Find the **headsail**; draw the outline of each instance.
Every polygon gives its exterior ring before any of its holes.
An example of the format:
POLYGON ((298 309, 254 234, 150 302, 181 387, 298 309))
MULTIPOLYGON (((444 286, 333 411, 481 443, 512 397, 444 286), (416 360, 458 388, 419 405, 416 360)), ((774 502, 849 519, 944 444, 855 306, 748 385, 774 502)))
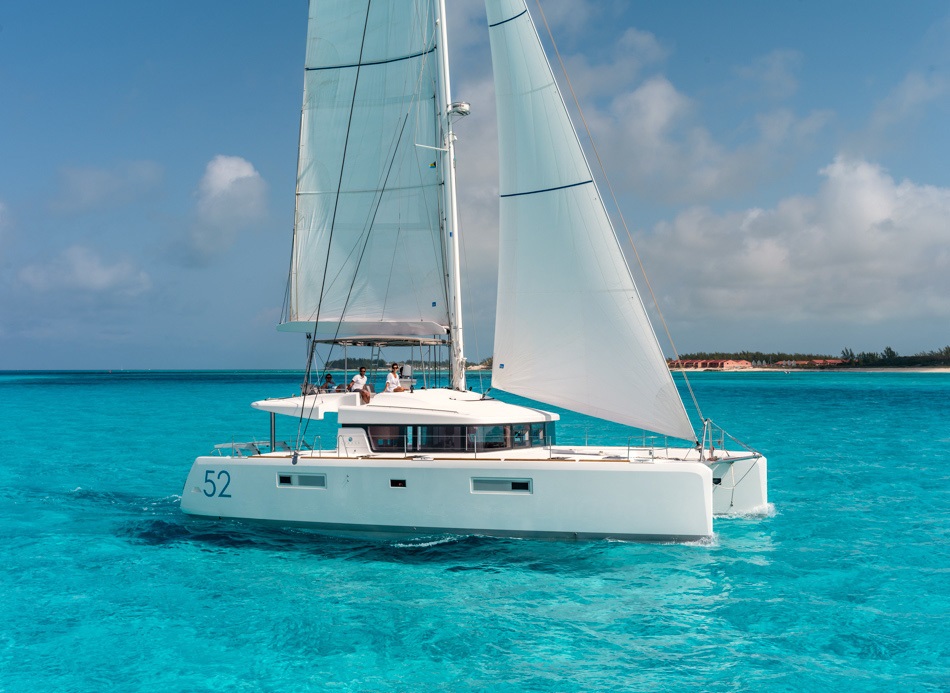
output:
POLYGON ((642 303, 532 21, 523 0, 486 0, 493 64, 498 120, 500 171, 500 222, 498 291, 492 385, 503 390, 601 418, 689 440, 696 437, 642 303))
POLYGON ((311 0, 298 169, 294 240, 287 313, 279 329, 313 332, 322 339, 374 335, 395 336, 445 335, 449 325, 443 229, 444 145, 444 104, 439 90, 441 48, 433 0, 367 0, 351 2, 311 0))

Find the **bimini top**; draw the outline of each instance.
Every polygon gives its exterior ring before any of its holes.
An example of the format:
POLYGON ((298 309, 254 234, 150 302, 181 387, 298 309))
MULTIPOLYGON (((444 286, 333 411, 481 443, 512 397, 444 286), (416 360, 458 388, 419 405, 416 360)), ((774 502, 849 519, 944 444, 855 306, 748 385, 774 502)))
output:
POLYGON ((327 412, 338 412, 340 425, 472 425, 551 422, 560 419, 557 414, 533 408, 509 404, 468 391, 463 392, 440 388, 410 392, 375 394, 369 404, 360 404, 356 393, 334 393, 263 400, 252 403, 254 408, 279 414, 322 420, 327 412))

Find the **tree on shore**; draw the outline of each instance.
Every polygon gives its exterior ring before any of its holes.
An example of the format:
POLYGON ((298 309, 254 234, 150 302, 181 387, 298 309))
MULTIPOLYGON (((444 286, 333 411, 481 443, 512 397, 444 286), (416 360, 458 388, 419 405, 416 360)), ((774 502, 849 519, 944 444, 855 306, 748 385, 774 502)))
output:
MULTIPOLYGON (((893 367, 897 368, 930 367, 950 367, 950 345, 941 349, 918 353, 911 356, 902 356, 890 346, 886 346, 881 353, 867 351, 856 353, 850 348, 843 349, 839 358, 844 362, 834 367, 893 367)), ((743 360, 768 364, 776 364, 782 362, 816 362, 815 367, 827 366, 820 361, 836 360, 830 355, 775 352, 771 353, 761 352, 742 351, 740 352, 699 352, 680 355, 681 360, 743 360)))

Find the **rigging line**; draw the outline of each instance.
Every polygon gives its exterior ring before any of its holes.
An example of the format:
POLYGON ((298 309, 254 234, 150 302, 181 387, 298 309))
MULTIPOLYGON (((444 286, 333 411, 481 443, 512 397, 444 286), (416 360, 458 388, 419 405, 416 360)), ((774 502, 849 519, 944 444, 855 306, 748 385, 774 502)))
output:
MULTIPOLYGON (((355 78, 343 148, 343 153, 327 243, 327 250, 316 316, 314 323, 314 339, 317 334, 321 309, 326 287, 327 274, 330 263, 330 253, 342 186, 343 173, 345 168, 346 156, 353 118, 356 95, 358 90, 361 67, 357 65, 355 78)), ((369 19, 372 0, 368 0, 361 42, 358 62, 362 62, 362 58, 365 46, 369 19)), ((298 422, 298 437, 296 447, 299 447, 301 432, 301 424, 303 426, 304 408, 302 405, 298 422)), ((308 375, 311 368, 314 350, 311 350, 306 366, 308 375)), ((303 430, 304 436, 310 421, 309 416, 303 430)), ((311 414, 316 404, 316 396, 311 407, 311 414)), ((332 344, 329 352, 332 352, 332 344)))
MULTIPOLYGON (((346 299, 343 303, 343 308, 340 312, 341 316, 346 315, 346 309, 350 304, 350 300, 353 296, 353 288, 356 284, 356 278, 359 273, 359 269, 365 255, 376 218, 383 201, 383 192, 386 188, 386 184, 389 180, 389 176, 392 172, 396 157, 399 151, 399 144, 406 129, 406 124, 410 118, 407 112, 403 117, 402 126, 399 131, 399 135, 396 139, 396 147, 386 169, 386 174, 374 205, 359 257, 356 261, 356 266, 353 271, 353 277, 350 281, 350 286, 346 293, 346 299)), ((340 335, 340 331, 343 321, 342 317, 336 325, 336 330, 333 334, 333 339, 330 344, 330 350, 332 354, 333 346, 340 335)))
MULTIPOLYGON (((439 172, 439 186, 442 190, 437 199, 438 215, 438 225, 437 236, 438 248, 441 260, 441 279, 440 284, 445 310, 449 311, 450 301, 450 296, 448 264, 450 260, 446 232, 448 211, 445 204, 446 178, 446 166, 441 166, 439 172)), ((443 131, 440 126, 439 137, 444 141, 448 133, 443 131)), ((454 339, 454 334, 449 336, 454 339)))
MULTIPOLYGON (((366 252, 378 212, 381 205, 383 195, 395 162, 405 129, 409 116, 408 111, 403 119, 399 134, 396 140, 396 144, 389 162, 383 182, 373 208, 367 231, 357 262, 342 310, 340 315, 345 315, 349 303, 352 296, 359 269, 366 252)), ((342 320, 337 325, 334 341, 338 336, 342 320)))
MULTIPOLYGON (((345 315, 349 303, 352 297, 358 273, 366 252, 378 212, 382 202, 383 194, 387 188, 387 184, 392 173, 399 151, 399 145, 403 138, 410 114, 412 109, 410 108, 405 114, 399 131, 394 140, 394 145, 386 172, 371 209, 371 215, 368 221, 361 250, 357 260, 344 304, 340 315, 345 315)), ((328 362, 334 346, 339 335, 342 324, 342 319, 337 324, 333 338, 330 342, 330 346, 326 361, 328 362)), ((309 416, 307 422, 303 426, 303 435, 305 436, 309 426, 309 416)), ((310 410, 316 406, 316 396, 310 410)), ((322 370, 319 379, 323 377, 322 370)))
MULTIPOLYGON (((573 100, 582 122, 606 184, 617 213, 632 249, 656 310, 659 317, 676 360, 680 361, 679 355, 651 284, 624 217, 589 127, 577 97, 556 43, 541 6, 540 0, 536 0, 538 9, 573 100)), ((695 394, 684 369, 681 366, 681 372, 694 406, 701 421, 705 420, 695 394)))
MULTIPOLYGON (((385 190, 392 171, 409 117, 415 112, 416 118, 415 128, 419 126, 419 118, 422 111, 420 105, 423 101, 424 85, 426 78, 427 66, 431 55, 438 47, 434 37, 423 36, 423 45, 433 44, 431 48, 422 52, 423 58, 419 65, 413 88, 405 90, 413 95, 406 112, 402 126, 394 143, 393 158, 378 192, 381 197, 385 190)), ((422 311, 412 274, 409 274, 409 282, 412 289, 411 293, 416 302, 416 309, 421 315, 422 311)), ((413 156, 417 165, 417 172, 423 171, 419 150, 413 147, 413 156)), ((414 187, 420 190, 426 190, 429 186, 422 179, 420 174, 419 185, 414 187)), ((396 256, 394 251, 389 278, 390 284, 394 275, 394 268, 396 256)), ((427 213, 429 208, 427 195, 423 194, 420 196, 427 213)), ((433 81, 433 94, 424 100, 437 103, 433 81)), ((398 237, 404 234, 401 224, 397 233, 396 250, 398 250, 398 237)), ((369 226, 370 232, 378 207, 373 210, 373 216, 369 226)), ((419 26, 428 26, 428 22, 422 20, 419 26)), ((447 305, 448 298, 444 297, 447 305)), ((388 300, 388 286, 386 296, 388 300)), ((384 313, 386 308, 384 303, 384 313)))
MULTIPOLYGON (((419 25, 422 30, 422 36, 423 46, 431 43, 432 48, 426 51, 419 65, 419 69, 416 75, 412 100, 409 106, 410 111, 414 110, 416 115, 415 130, 417 134, 420 129, 420 117, 423 112, 422 101, 431 101, 435 122, 438 122, 439 107, 438 91, 435 78, 430 76, 428 80, 431 92, 424 88, 427 74, 432 74, 427 69, 432 53, 442 48, 436 38, 435 23, 431 21, 428 10, 432 8, 431 4, 427 4, 425 15, 420 17, 419 25)), ((422 166, 421 154, 418 143, 412 150, 417 167, 419 190, 425 190, 429 187, 422 178, 422 174, 425 170, 422 166)), ((422 316, 423 312, 413 275, 410 273, 409 280, 418 313, 422 316)), ((426 214, 426 219, 431 219, 431 212, 429 208, 429 198, 427 194, 420 195, 426 214)), ((446 310, 448 307, 448 297, 447 292, 443 297, 446 310)), ((429 228, 430 234, 437 230, 429 228)), ((444 255, 441 263, 445 265, 444 255)), ((438 73, 438 65, 434 71, 438 73)))
MULTIPOLYGON (((443 293, 442 297, 446 311, 448 311, 450 303, 448 264, 449 260, 446 234, 447 220, 447 210, 445 206, 446 174, 446 165, 438 167, 438 186, 442 189, 437 199, 438 215, 437 243, 441 261, 441 278, 440 285, 443 293)), ((444 142, 448 133, 442 128, 440 123, 438 135, 441 142, 444 142)))
POLYGON ((282 301, 281 322, 290 321, 291 319, 291 307, 290 309, 291 294, 292 278, 294 270, 294 254, 293 245, 292 243, 290 260, 290 264, 283 302, 282 301))
MULTIPOLYGON (((385 318, 388 305, 388 301, 393 279, 396 271, 397 256, 400 249, 400 239, 403 230, 401 220, 401 215, 399 215, 399 219, 397 223, 397 228, 393 251, 390 262, 390 266, 385 293, 383 299, 382 311, 380 317, 381 319, 385 318)), ((410 271, 410 282, 411 284, 412 274, 410 271)))
MULTIPOLYGON (((333 279, 331 285, 342 275, 344 268, 357 249, 361 250, 349 291, 351 293, 369 237, 373 230, 373 224, 384 194, 388 190, 400 190, 423 189, 427 186, 420 182, 420 186, 400 186, 392 188, 386 188, 400 147, 409 117, 414 112, 419 113, 416 105, 420 100, 425 69, 428 59, 428 55, 434 51, 436 47, 433 48, 420 53, 423 57, 419 70, 419 74, 415 81, 415 90, 404 90, 413 95, 404 115, 402 123, 394 131, 391 143, 392 158, 383 178, 378 182, 377 187, 367 190, 373 192, 374 200, 368 207, 364 230, 350 250, 333 279), (363 239, 363 247, 360 246, 360 239, 363 239)), ((348 294, 347 305, 350 300, 348 294)), ((346 305, 343 310, 345 314, 346 305)))

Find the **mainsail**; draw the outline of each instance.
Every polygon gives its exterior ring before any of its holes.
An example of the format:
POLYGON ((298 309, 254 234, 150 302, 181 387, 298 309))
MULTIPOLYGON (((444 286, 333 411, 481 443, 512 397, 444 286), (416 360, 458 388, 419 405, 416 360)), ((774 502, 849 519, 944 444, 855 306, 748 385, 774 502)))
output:
POLYGON ((499 274, 492 382, 493 387, 581 413, 693 441, 695 434, 642 303, 524 0, 486 0, 498 117, 500 180, 499 274))
POLYGON ((310 8, 298 170, 295 224, 287 313, 279 329, 312 332, 318 338, 445 335, 449 327, 450 296, 446 281, 447 248, 444 240, 445 118, 444 86, 440 84, 441 45, 433 0, 370 0, 347 2, 312 0, 310 8))

